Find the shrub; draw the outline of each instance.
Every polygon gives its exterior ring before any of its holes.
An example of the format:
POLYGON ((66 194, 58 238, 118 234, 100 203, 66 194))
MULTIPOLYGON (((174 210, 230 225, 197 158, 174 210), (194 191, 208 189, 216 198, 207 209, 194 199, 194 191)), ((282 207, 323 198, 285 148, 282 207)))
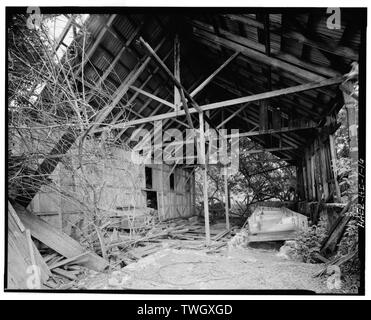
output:
POLYGON ((296 249, 296 255, 303 261, 308 263, 312 263, 316 261, 315 257, 316 253, 319 253, 321 245, 327 235, 326 223, 322 218, 317 225, 314 225, 304 231, 301 231, 298 236, 296 242, 295 251, 296 249))

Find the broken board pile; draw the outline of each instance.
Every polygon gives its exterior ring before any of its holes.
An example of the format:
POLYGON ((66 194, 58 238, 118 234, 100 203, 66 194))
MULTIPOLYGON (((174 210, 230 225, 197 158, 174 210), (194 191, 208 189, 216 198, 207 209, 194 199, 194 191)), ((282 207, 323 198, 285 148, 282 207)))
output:
POLYGON ((108 266, 108 262, 96 254, 84 248, 75 240, 20 206, 15 206, 15 209, 8 201, 8 254, 7 277, 7 289, 45 289, 56 288, 60 285, 72 280, 76 280, 76 274, 86 268, 98 271, 102 271, 108 266), (44 256, 41 255, 38 247, 42 250, 44 256))
POLYGON ((229 238, 235 234, 235 230, 225 230, 225 223, 211 225, 211 245, 206 248, 205 243, 205 229, 203 221, 198 221, 196 216, 189 219, 180 218, 161 222, 142 233, 138 235, 131 235, 131 238, 122 241, 122 234, 118 238, 106 247, 111 249, 110 256, 110 266, 114 269, 123 267, 155 252, 165 247, 180 249, 207 249, 208 252, 215 252, 226 246, 229 238))

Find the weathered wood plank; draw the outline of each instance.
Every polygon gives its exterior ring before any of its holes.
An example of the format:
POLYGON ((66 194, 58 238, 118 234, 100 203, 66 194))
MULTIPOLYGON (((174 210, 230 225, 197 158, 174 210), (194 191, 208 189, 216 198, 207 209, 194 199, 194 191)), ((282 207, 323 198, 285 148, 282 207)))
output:
MULTIPOLYGON (((19 217, 26 228, 30 229, 32 236, 54 250, 67 258, 71 258, 86 252, 86 250, 76 241, 67 235, 38 217, 22 208, 16 207, 19 217)), ((108 262, 94 253, 88 253, 89 259, 85 266, 98 271, 102 271, 108 266, 108 262)))
POLYGON ((23 232, 19 227, 19 223, 12 213, 9 210, 14 208, 8 203, 8 239, 7 280, 8 280, 6 285, 8 289, 34 289, 42 287, 42 284, 46 282, 50 276, 50 271, 40 254, 32 240, 26 236, 26 228, 23 228, 23 232), (38 283, 34 273, 40 271, 40 283, 38 283), (34 265, 37 269, 30 267, 34 265))
POLYGON ((224 68, 240 54, 240 52, 236 52, 230 57, 217 69, 207 78, 195 89, 189 94, 193 97, 196 95, 210 83, 224 68))
POLYGON ((273 68, 283 70, 295 75, 301 78, 313 81, 319 81, 325 78, 314 73, 289 63, 278 59, 271 56, 269 57, 265 54, 261 52, 225 38, 200 29, 195 29, 195 35, 202 37, 217 44, 235 51, 239 51, 242 54, 254 60, 265 64, 273 68))
MULTIPOLYGON (((309 83, 291 87, 258 94, 240 98, 214 103, 199 106, 202 111, 213 110, 235 105, 262 100, 273 98, 290 94, 292 94, 315 89, 322 87, 334 85, 340 83, 342 80, 342 78, 334 78, 328 79, 322 81, 309 83)), ((169 119, 180 116, 183 116, 187 113, 183 110, 176 112, 169 112, 165 114, 156 115, 140 119, 129 121, 125 123, 110 126, 110 128, 123 128, 140 124, 142 124, 159 120, 169 119)), ((199 111, 194 108, 189 108, 189 113, 195 113, 199 111)), ((100 130, 103 131, 104 129, 100 130)))
POLYGON ((175 105, 157 96, 146 91, 136 87, 132 85, 129 88, 135 91, 152 99, 173 109, 176 109, 175 105))

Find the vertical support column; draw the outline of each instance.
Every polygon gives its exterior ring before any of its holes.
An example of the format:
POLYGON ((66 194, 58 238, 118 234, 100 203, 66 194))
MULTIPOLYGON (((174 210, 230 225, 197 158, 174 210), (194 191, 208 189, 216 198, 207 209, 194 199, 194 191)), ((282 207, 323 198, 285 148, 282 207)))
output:
POLYGON ((297 166, 296 169, 296 174, 297 184, 296 191, 297 189, 298 198, 295 199, 297 200, 302 199, 306 196, 304 196, 305 191, 303 177, 303 170, 301 166, 297 166))
POLYGON ((192 178, 192 215, 196 215, 196 192, 195 175, 195 170, 193 170, 191 180, 192 178))
POLYGON ((311 172, 312 170, 310 158, 310 148, 307 148, 306 152, 305 153, 306 168, 307 178, 308 190, 307 188, 308 195, 307 199, 309 200, 313 200, 312 185, 312 177, 311 172))
POLYGON ((260 102, 259 117, 259 126, 260 130, 264 130, 268 129, 268 105, 266 100, 264 100, 260 102))
MULTIPOLYGON (((161 200, 162 214, 162 218, 165 218, 165 209, 164 192, 165 188, 164 187, 164 163, 162 163, 161 166, 161 200)), ((160 221, 162 220, 160 217, 160 221)))
POLYGON ((205 155, 205 138, 204 117, 203 112, 199 112, 199 125, 200 149, 199 149, 201 154, 200 155, 201 165, 203 165, 203 188, 204 212, 205 226, 206 246, 210 245, 210 232, 209 215, 208 196, 208 192, 207 169, 207 163, 205 155))
POLYGON ((316 194, 315 177, 315 173, 314 156, 316 155, 312 154, 314 155, 310 155, 310 159, 311 173, 311 178, 312 194, 312 198, 315 202, 316 198, 316 194))
MULTIPOLYGON (((229 230, 230 230, 229 213, 229 201, 228 182, 227 167, 224 167, 224 182, 225 200, 225 207, 226 225, 226 229, 229 230)), ((225 116, 225 112, 223 108, 222 113, 222 121, 223 123, 225 116)), ((223 131, 224 133, 225 125, 222 126, 223 131)), ((225 148, 227 148, 227 144, 225 144, 225 148)))
POLYGON ((329 143, 331 158, 332 169, 334 178, 334 184, 336 195, 337 201, 341 202, 341 193, 337 178, 338 169, 337 168, 337 159, 334 140, 334 135, 330 134, 332 135, 329 135, 329 143))
MULTIPOLYGON (((174 41, 174 75, 176 79, 180 82, 180 44, 179 37, 180 36, 176 35, 174 41)), ((175 110, 178 111, 180 110, 181 100, 181 96, 178 88, 174 85, 174 104, 176 108, 175 110)))
POLYGON ((327 165, 325 149, 325 145, 319 140, 320 146, 320 150, 319 154, 320 156, 321 170, 321 174, 323 189, 325 201, 329 196, 329 189, 327 175, 327 165))
POLYGON ((225 206, 226 224, 226 229, 229 230, 230 230, 229 213, 229 198, 228 185, 228 181, 227 170, 225 170, 224 179, 225 198, 225 206))
POLYGON ((346 101, 346 105, 348 118, 348 123, 349 139, 350 139, 349 143, 350 155, 352 163, 352 176, 354 183, 355 188, 358 189, 358 126, 357 111, 356 102, 346 101))
MULTIPOLYGON (((63 211, 62 209, 63 205, 63 201, 62 194, 60 191, 58 199, 59 200, 58 209, 58 218, 59 228, 63 233, 63 211)), ((63 183, 63 179, 61 170, 61 166, 57 166, 58 182, 60 188, 63 188, 62 183, 63 183)))

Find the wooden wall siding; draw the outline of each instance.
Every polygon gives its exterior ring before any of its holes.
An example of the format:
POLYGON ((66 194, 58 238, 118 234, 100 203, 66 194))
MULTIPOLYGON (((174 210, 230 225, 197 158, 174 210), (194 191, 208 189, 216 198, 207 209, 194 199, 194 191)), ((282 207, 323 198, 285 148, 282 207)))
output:
POLYGON ((305 155, 301 167, 297 167, 297 182, 298 190, 305 196, 301 198, 310 201, 322 201, 327 200, 333 197, 336 201, 341 202, 339 185, 337 181, 336 164, 334 160, 336 156, 335 152, 331 150, 331 143, 333 143, 331 135, 327 134, 327 135, 317 137, 310 146, 305 149, 305 155))
POLYGON ((157 200, 159 215, 162 220, 178 217, 185 217, 193 215, 194 213, 192 206, 192 202, 194 197, 194 191, 192 187, 193 175, 188 171, 177 168, 172 172, 174 175, 174 190, 171 190, 170 185, 170 174, 172 170, 172 166, 166 165, 149 165, 152 169, 153 190, 157 192, 157 200), (188 192, 186 184, 190 184, 190 189, 188 192))
MULTIPOLYGON (((146 215, 148 211, 145 178, 145 165, 132 163, 130 152, 119 149, 114 149, 114 159, 102 159, 96 163, 85 168, 91 184, 99 188, 102 187, 98 203, 99 209, 111 216, 138 216, 146 215)), ((185 217, 193 215, 192 202, 194 195, 194 190, 187 191, 185 182, 188 178, 188 183, 192 183, 190 172, 177 168, 173 171, 175 178, 175 190, 170 189, 169 175, 173 166, 165 165, 148 165, 152 170, 152 190, 157 192, 157 200, 159 216, 162 220, 178 217, 185 217)), ((49 186, 43 186, 30 203, 29 209, 51 224, 61 229, 68 234, 72 234, 75 225, 81 220, 81 213, 83 209, 77 201, 73 201, 68 197, 64 197, 54 189, 49 186)), ((87 202, 93 195, 82 192, 84 184, 81 177, 77 174, 72 175, 71 171, 59 164, 52 176, 56 184, 60 183, 62 190, 72 193, 80 201, 87 202)))

